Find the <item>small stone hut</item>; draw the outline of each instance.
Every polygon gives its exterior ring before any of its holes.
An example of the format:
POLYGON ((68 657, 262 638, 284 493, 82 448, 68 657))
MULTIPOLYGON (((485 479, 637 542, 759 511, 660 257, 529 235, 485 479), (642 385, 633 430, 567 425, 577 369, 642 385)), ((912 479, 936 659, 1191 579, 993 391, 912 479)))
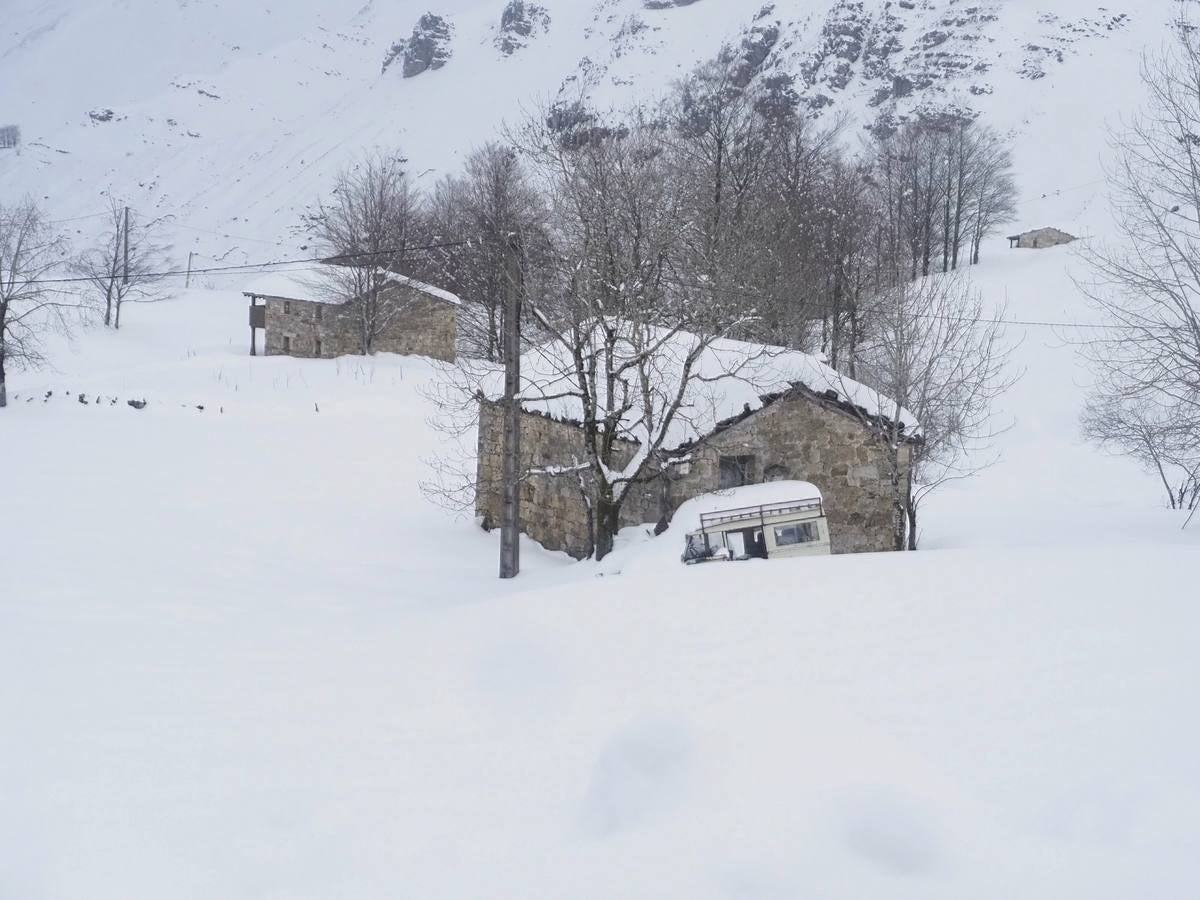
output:
MULTIPOLYGON (((331 358, 362 353, 362 326, 356 298, 325 297, 320 274, 304 279, 281 274, 264 276, 242 292, 250 299, 251 354, 257 353, 256 330, 264 330, 264 354, 312 358, 331 358)), ((408 277, 389 273, 387 286, 379 294, 380 326, 372 342, 374 351, 410 355, 419 355, 446 361, 456 360, 457 318, 461 303, 457 295, 408 277)))
POLYGON ((1046 227, 1029 231, 1016 235, 1009 236, 1010 248, 1033 249, 1043 249, 1076 241, 1076 237, 1062 230, 1051 227, 1046 227))
MULTIPOLYGON (((621 526, 667 523, 684 501, 701 494, 771 480, 803 480, 815 484, 824 496, 834 554, 893 550, 893 517, 891 469, 878 429, 889 424, 833 389, 817 390, 797 381, 774 393, 763 395, 734 415, 712 423, 708 431, 660 454, 650 480, 631 488, 621 509, 621 526)), ((578 424, 535 409, 523 412, 521 442, 522 469, 526 473, 521 488, 523 531, 544 546, 583 559, 593 550, 589 505, 585 503, 577 464, 585 459, 583 430, 578 424)), ((503 404, 491 399, 481 401, 476 482, 476 513, 486 528, 498 524, 501 516, 503 404)), ((917 425, 912 422, 900 451, 905 483, 917 425)), ((636 441, 617 442, 617 464, 628 463, 639 450, 636 441)))

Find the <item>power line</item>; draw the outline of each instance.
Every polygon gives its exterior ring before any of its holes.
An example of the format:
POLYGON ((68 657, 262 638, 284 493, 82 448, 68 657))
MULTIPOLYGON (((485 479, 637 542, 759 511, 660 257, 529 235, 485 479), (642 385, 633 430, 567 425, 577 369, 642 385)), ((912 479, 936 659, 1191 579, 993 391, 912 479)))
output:
MULTIPOLYGON (((301 258, 195 269, 145 273, 142 277, 155 278, 266 273, 284 274, 314 270, 313 263, 333 263, 376 256, 392 256, 410 252, 421 252, 469 245, 472 240, 461 240, 405 248, 329 256, 301 258), (299 268, 279 268, 283 266, 291 266, 299 268)), ((1025 327, 1040 327, 1062 329, 1106 329, 1119 330, 1125 326, 1112 324, 981 318, 942 315, 929 313, 914 313, 913 318, 1025 327)), ((683 288, 708 291, 744 299, 761 300, 761 294, 686 282, 680 279, 666 278, 662 280, 683 288)), ((67 284, 92 282, 92 277, 70 277, 53 279, 32 279, 28 284, 67 284)), ((177 227, 227 237, 237 237, 177 223, 177 227)), ((60 223, 98 217, 108 213, 97 213, 72 219, 56 220, 60 223)), ((832 311, 827 308, 811 307, 827 314, 832 311)))
POLYGON ((98 213, 53 220, 46 220, 46 224, 61 224, 114 215, 110 212, 98 212, 98 213))
MULTIPOLYGON (((992 324, 1028 327, 1040 327, 1078 329, 1122 329, 1126 326, 1114 324, 1067 322, 989 318, 979 318, 968 316, 952 316, 929 313, 911 313, 912 318, 928 319, 938 321, 970 322, 980 324, 992 324)), ((691 283, 678 279, 666 277, 663 280, 676 286, 694 290, 707 290, 718 294, 750 300, 762 300, 762 294, 728 288, 691 283)), ((813 304, 807 308, 825 314, 829 314, 836 311, 826 306, 813 304)))
MULTIPOLYGON (((236 265, 191 269, 191 275, 232 273, 251 274, 258 272, 299 271, 312 269, 277 269, 282 266, 318 263, 335 264, 349 260, 383 256, 395 256, 410 252, 426 251, 468 245, 470 241, 459 241, 376 251, 250 263, 236 265)), ((31 279, 23 284, 65 284, 93 282, 93 278, 81 276, 77 277, 46 279, 31 279)), ((169 271, 140 273, 140 278, 186 277, 188 273, 185 269, 169 271)))

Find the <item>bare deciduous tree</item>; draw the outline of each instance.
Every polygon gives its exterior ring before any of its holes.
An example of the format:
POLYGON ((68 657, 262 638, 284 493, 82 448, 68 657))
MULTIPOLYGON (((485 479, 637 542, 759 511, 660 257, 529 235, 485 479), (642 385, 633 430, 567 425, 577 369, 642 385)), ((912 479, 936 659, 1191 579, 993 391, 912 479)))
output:
POLYGON ((521 232, 535 253, 540 245, 538 238, 544 218, 541 199, 529 183, 514 147, 489 142, 468 156, 462 175, 445 178, 435 188, 427 209, 426 231, 432 238, 454 244, 457 237, 467 237, 466 244, 441 248, 423 257, 421 274, 455 291, 467 306, 460 314, 460 341, 467 350, 488 360, 503 360, 503 297, 506 280, 506 256, 510 235, 521 232))
POLYGON ((993 415, 993 402, 1015 381, 1007 366, 1014 347, 1004 342, 1002 330, 1003 309, 988 314, 981 297, 963 279, 953 275, 928 277, 914 282, 902 280, 878 298, 873 309, 871 342, 863 348, 858 365, 858 377, 879 392, 881 407, 864 412, 864 419, 886 451, 893 494, 895 550, 916 549, 918 542, 918 515, 923 499, 948 482, 972 476, 995 460, 990 454, 991 441, 1003 430, 993 415), (913 441, 904 426, 908 415, 920 425, 920 440, 913 441))
POLYGON ((156 288, 162 281, 161 273, 167 268, 165 249, 154 243, 152 234, 144 227, 130 225, 126 209, 115 201, 111 201, 105 233, 99 244, 79 255, 71 266, 73 272, 84 279, 96 302, 103 307, 103 324, 120 329, 122 310, 125 303, 153 302, 167 298, 156 288))
POLYGON ((344 304, 345 314, 355 323, 362 354, 372 354, 376 340, 390 328, 404 310, 399 293, 386 290, 391 273, 403 273, 408 264, 407 255, 417 224, 419 202, 408 181, 404 157, 380 154, 366 157, 339 174, 330 200, 319 204, 317 212, 309 218, 318 242, 333 265, 325 267, 318 289, 330 301, 344 304))
POLYGON ((76 305, 72 298, 55 289, 56 285, 46 283, 63 263, 66 250, 64 240, 52 230, 39 209, 30 198, 12 206, 0 205, 0 407, 7 406, 7 373, 10 365, 34 365, 41 361, 40 338, 48 328, 65 323, 64 312, 76 305))
POLYGON ((1153 407, 1140 400, 1132 401, 1114 397, 1097 396, 1092 398, 1085 408, 1082 418, 1083 432, 1086 438, 1114 453, 1131 457, 1156 474, 1165 490, 1170 508, 1192 511, 1200 504, 1200 445, 1196 441, 1196 435, 1200 429, 1195 410, 1176 404, 1166 408, 1153 407))
MULTIPOLYGON (((1091 270, 1091 278, 1079 283, 1105 318, 1107 327, 1091 335, 1081 345, 1097 376, 1097 386, 1084 426, 1091 437, 1110 445, 1142 448, 1133 454, 1153 467, 1166 460, 1179 460, 1186 474, 1191 459, 1200 454, 1200 44, 1194 29, 1180 24, 1174 49, 1143 61, 1142 79, 1149 93, 1148 106, 1111 139, 1115 157, 1110 177, 1120 241, 1110 244, 1090 244, 1081 251, 1091 270)), ((1182 485, 1166 486, 1174 504, 1189 491, 1185 473, 1182 485)))

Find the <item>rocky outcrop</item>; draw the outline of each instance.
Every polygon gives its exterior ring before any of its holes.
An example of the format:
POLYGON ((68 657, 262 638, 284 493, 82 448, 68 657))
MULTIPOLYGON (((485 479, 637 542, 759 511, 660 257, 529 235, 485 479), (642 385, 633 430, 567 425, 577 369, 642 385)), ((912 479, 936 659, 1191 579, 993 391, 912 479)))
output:
POLYGON ((547 33, 550 25, 550 17, 545 8, 526 0, 510 0, 502 14, 495 43, 498 49, 507 56, 526 46, 535 35, 547 33))
POLYGON ((755 24, 743 38, 735 55, 732 73, 733 82, 739 87, 745 88, 762 69, 781 36, 778 23, 755 24))
POLYGON ((402 61, 402 73, 405 78, 411 78, 426 71, 440 69, 451 57, 450 42, 453 28, 444 17, 431 13, 426 13, 418 21, 410 38, 393 44, 385 58, 382 66, 384 73, 398 59, 402 61))
POLYGON ((691 5, 699 0, 643 0, 643 8, 651 10, 658 10, 667 9, 675 7, 683 7, 691 5))

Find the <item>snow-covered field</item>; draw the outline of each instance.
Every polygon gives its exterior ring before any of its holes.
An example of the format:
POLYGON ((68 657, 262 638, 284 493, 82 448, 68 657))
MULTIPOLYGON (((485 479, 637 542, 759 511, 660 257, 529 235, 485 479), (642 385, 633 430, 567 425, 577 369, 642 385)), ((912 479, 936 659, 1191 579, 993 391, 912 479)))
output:
MULTIPOLYGON (((53 350, 55 370, 21 375, 0 425, 4 461, 2 601, 0 605, 0 898, 631 897, 1193 897, 1200 888, 1200 667, 1193 646, 1200 619, 1193 597, 1200 546, 1126 462, 1101 458, 1074 438, 1072 353, 1031 327, 1021 353, 1030 370, 1009 401, 1020 421, 1004 440, 1005 461, 937 504, 926 553, 682 567, 679 535, 630 543, 598 567, 525 548, 525 574, 512 584, 495 580, 496 539, 429 503, 418 491, 430 457, 447 452, 422 385, 439 374, 422 359, 307 361, 247 356, 244 299, 232 292, 192 290, 165 304, 134 308, 120 334, 89 331, 53 350)), ((1065 251, 1004 255, 980 270, 980 283, 1017 294, 1063 274, 1065 251)))

